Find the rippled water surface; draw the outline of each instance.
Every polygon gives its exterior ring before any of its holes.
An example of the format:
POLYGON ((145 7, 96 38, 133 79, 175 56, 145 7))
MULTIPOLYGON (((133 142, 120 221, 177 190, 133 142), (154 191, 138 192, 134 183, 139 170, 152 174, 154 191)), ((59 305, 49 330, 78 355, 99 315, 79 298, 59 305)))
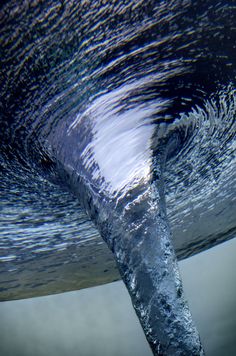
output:
MULTIPOLYGON (((67 354, 74 356, 80 354, 88 356, 92 355, 107 356, 113 355, 132 356, 150 356, 151 352, 133 311, 128 294, 121 281, 103 286, 52 296, 0 303, 0 336, 0 351, 3 355, 10 356, 22 355, 27 356, 45 356, 49 354, 53 356, 63 356, 67 354), (99 319, 97 313, 99 309, 99 319)), ((235 338, 236 330, 236 309, 235 300, 236 290, 234 280, 236 240, 234 239, 179 263, 186 293, 204 345, 208 356, 234 356, 236 348, 235 338)))
POLYGON ((36 2, 12 1, 4 2, 0 8, 1 36, 1 155, 0 300, 15 299, 88 287, 113 281, 120 278, 112 253, 118 265, 119 271, 128 288, 136 310, 152 348, 156 354, 164 352, 161 348, 167 334, 177 336, 179 331, 159 328, 160 345, 155 336, 156 321, 178 321, 178 325, 192 330, 189 345, 197 338, 187 306, 182 296, 182 288, 175 257, 183 259, 235 236, 236 197, 235 136, 236 90, 235 36, 236 8, 232 1, 130 1, 54 1, 36 2))

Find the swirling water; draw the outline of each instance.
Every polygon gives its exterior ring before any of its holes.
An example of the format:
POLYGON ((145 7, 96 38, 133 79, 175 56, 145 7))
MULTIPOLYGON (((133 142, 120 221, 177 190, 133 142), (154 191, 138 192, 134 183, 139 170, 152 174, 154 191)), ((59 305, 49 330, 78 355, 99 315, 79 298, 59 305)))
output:
POLYGON ((2 41, 1 114, 2 220, 1 254, 2 300, 79 288, 107 282, 119 278, 111 256, 92 224, 91 219, 114 254, 148 339, 155 353, 200 354, 198 338, 182 293, 169 227, 173 235, 173 242, 178 258, 183 258, 235 236, 235 103, 235 64, 234 53, 236 9, 230 2, 199 1, 143 2, 122 1, 106 2, 75 1, 21 2, 10 1, 1 7, 2 41), (69 195, 68 188, 74 195, 69 195))

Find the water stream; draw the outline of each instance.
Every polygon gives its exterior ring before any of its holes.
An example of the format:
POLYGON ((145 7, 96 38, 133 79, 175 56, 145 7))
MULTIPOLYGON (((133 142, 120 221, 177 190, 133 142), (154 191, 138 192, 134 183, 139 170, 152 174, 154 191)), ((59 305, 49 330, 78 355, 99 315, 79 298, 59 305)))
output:
POLYGON ((1 6, 2 73, 1 78, 1 185, 2 225, 0 245, 0 300, 15 299, 96 285, 118 279, 117 268, 127 287, 148 341, 155 355, 203 355, 201 343, 183 294, 177 261, 235 236, 235 184, 236 180, 235 159, 236 104, 235 81, 235 35, 236 7, 229 1, 146 1, 70 1, 4 2, 1 6), (110 255, 100 237, 110 249, 110 255), (111 252, 118 267, 112 261, 111 252), (68 272, 69 280, 63 278, 68 272))

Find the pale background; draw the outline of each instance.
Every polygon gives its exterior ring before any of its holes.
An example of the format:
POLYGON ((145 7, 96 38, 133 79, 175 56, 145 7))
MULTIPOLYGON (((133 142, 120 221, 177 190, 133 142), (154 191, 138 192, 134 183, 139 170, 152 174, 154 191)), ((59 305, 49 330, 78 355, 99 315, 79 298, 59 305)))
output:
MULTIPOLYGON (((134 312, 127 292, 122 282, 117 282, 108 285, 70 293, 19 301, 4 302, 0 303, 0 356, 118 356, 151 356, 150 350, 134 312)), ((208 356, 236 356, 236 238, 180 263, 186 296, 189 302, 194 319, 197 325, 208 356)))

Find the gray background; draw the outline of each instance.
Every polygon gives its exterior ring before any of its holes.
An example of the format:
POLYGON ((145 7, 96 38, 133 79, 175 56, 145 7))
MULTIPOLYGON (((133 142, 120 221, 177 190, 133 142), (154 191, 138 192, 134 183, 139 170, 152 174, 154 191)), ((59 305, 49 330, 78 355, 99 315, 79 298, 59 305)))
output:
MULTIPOLYGON (((129 296, 122 282, 117 282, 108 285, 74 292, 51 296, 18 301, 4 302, 0 303, 0 356, 79 356, 151 356, 150 350, 132 307, 129 296)), ((193 316, 201 335, 208 356, 236 356, 236 348, 236 238, 180 263, 180 267, 186 296, 189 302, 193 316)))

